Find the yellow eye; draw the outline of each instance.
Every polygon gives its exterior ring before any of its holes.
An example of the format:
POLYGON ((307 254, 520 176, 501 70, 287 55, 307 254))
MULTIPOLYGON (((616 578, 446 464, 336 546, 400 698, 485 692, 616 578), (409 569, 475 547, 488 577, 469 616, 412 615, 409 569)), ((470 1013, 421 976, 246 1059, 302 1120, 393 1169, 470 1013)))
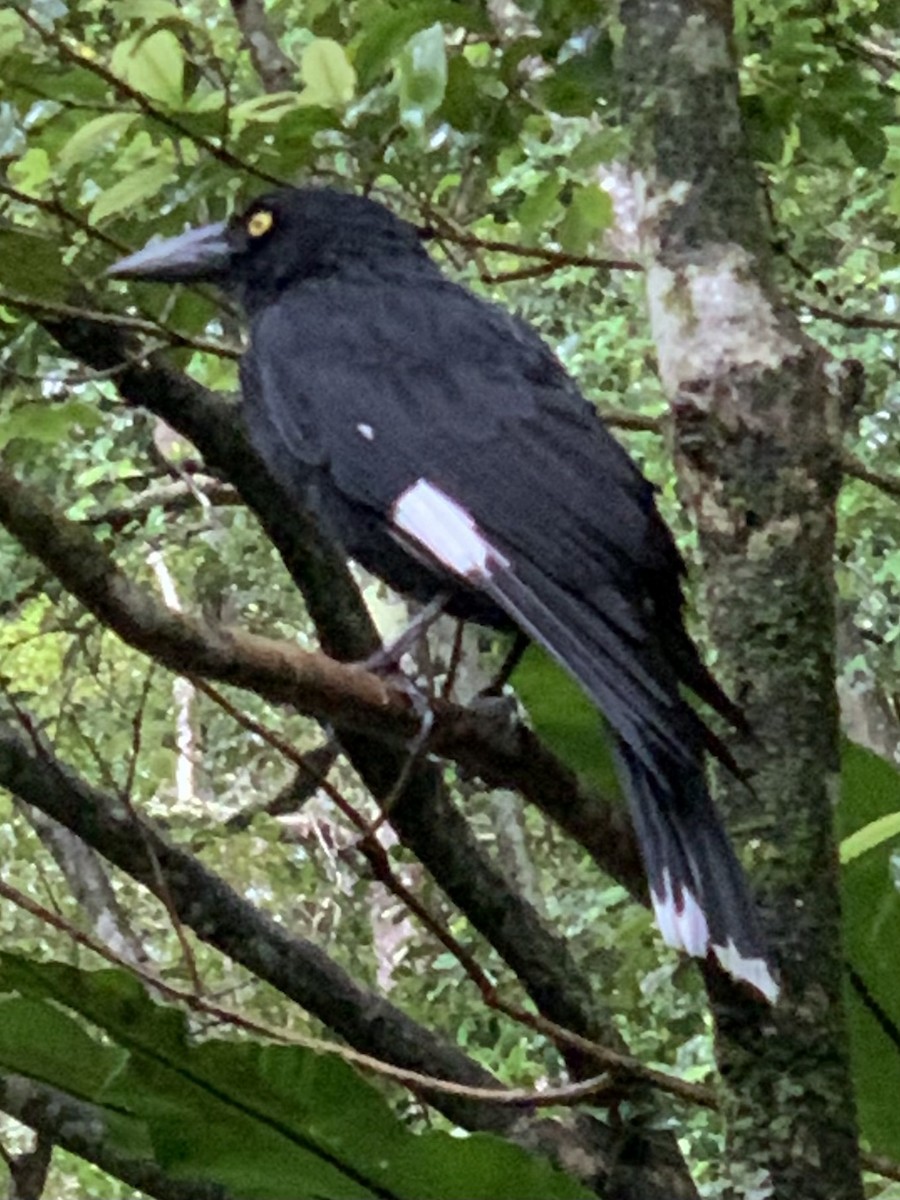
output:
POLYGON ((274 223, 274 218, 272 212, 266 209, 262 209, 252 214, 246 224, 247 233, 250 237, 257 238, 262 236, 268 232, 272 227, 274 223))

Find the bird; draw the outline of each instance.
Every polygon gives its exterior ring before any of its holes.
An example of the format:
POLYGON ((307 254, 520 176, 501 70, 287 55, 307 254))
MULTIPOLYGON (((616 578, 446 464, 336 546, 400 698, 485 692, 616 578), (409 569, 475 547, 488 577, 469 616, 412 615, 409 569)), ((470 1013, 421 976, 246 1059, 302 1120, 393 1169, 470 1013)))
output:
POLYGON ((528 323, 449 277, 429 251, 421 231, 372 198, 329 187, 302 186, 262 195, 234 217, 149 244, 107 269, 117 279, 218 285, 237 301, 248 321, 249 342, 240 365, 243 416, 254 448, 293 503, 311 512, 346 554, 396 590, 458 617, 498 629, 514 629, 545 649, 580 685, 607 721, 663 940, 697 958, 713 958, 733 977, 773 1004, 778 995, 777 973, 746 878, 709 794, 704 767, 711 752, 735 768, 726 748, 684 693, 685 688, 740 730, 747 727, 742 712, 713 678, 684 627, 684 564, 649 483, 550 348, 528 323))

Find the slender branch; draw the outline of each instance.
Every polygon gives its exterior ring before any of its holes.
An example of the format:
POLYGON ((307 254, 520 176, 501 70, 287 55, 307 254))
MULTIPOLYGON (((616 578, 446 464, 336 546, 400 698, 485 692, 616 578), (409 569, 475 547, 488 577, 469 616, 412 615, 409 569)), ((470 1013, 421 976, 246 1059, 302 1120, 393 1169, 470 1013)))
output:
MULTIPOLYGON (((28 313, 46 321, 71 319, 116 327, 121 330, 148 335, 156 339, 162 338, 176 346, 186 347, 222 358, 240 360, 242 351, 237 347, 190 337, 153 321, 121 314, 81 308, 77 306, 44 300, 7 291, 0 291, 0 304, 28 313)), ((135 348, 134 356, 137 361, 146 357, 146 351, 135 348)))
POLYGON ((885 1156, 862 1150, 860 1154, 860 1160, 863 1167, 867 1170, 887 1178, 900 1182, 900 1163, 885 1156))
POLYGON ((533 266, 495 273, 483 269, 479 270, 479 278, 481 282, 489 285, 506 283, 538 278, 545 278, 560 268, 554 264, 545 262, 533 266))
MULTIPOLYGON (((894 476, 874 471, 866 466, 857 456, 848 451, 844 451, 841 456, 841 469, 844 476, 860 480, 892 497, 900 498, 900 475, 894 476)), ((669 422, 669 416, 652 417, 634 413, 628 410, 603 407, 598 409, 600 415, 606 424, 611 428, 658 433, 663 433, 669 422)))
POLYGON ((891 476, 873 471, 867 467, 855 456, 846 452, 841 457, 841 465, 844 475, 858 479, 893 497, 900 497, 900 476, 891 476))
POLYGON ((53 47, 64 59, 102 79, 120 96, 132 101, 145 115, 170 129, 180 137, 185 137, 225 165, 279 187, 286 186, 287 181, 244 161, 217 142, 195 132, 170 114, 159 108, 145 95, 118 77, 99 61, 82 54, 64 38, 58 35, 41 23, 24 8, 13 0, 10 6, 28 26, 34 30, 45 45, 53 47))
MULTIPOLYGON (((165 1174, 153 1160, 123 1154, 114 1148, 115 1142, 108 1129, 110 1115, 100 1106, 77 1099, 44 1083, 17 1075, 0 1072, 0 1108, 18 1121, 50 1139, 62 1148, 91 1163, 145 1195, 161 1200, 231 1200, 233 1194, 210 1182, 175 1179, 165 1174)), ((120 1113, 115 1115, 118 1122, 123 1119, 120 1113)))
POLYGON ((63 223, 72 225, 90 238, 100 242, 122 254, 130 252, 128 244, 93 225, 79 214, 66 208, 57 200, 35 196, 21 191, 4 180, 0 180, 0 193, 23 204, 56 217, 63 223))
POLYGON ((270 28, 264 5, 261 0, 231 0, 231 8, 256 72, 267 94, 292 90, 296 86, 297 66, 282 49, 270 28))
POLYGON ((668 413, 660 416, 652 416, 640 414, 627 409, 611 408, 607 406, 598 406, 598 413, 606 425, 611 428, 617 428, 639 432, 663 433, 669 425, 670 419, 668 413))
POLYGON ((424 236, 435 235, 466 248, 485 250, 491 252, 512 254, 524 258, 539 259, 554 269, 566 267, 587 267, 599 270, 642 271, 643 265, 633 260, 623 260, 592 255, 578 255, 544 247, 532 247, 513 242, 495 239, 489 239, 466 233, 458 229, 433 210, 429 210, 429 217, 437 223, 437 229, 427 228, 422 231, 424 236))
POLYGON ((208 503, 223 507, 242 503, 239 494, 233 487, 209 476, 194 476, 189 482, 178 480, 143 492, 118 505, 92 513, 82 519, 84 524, 89 526, 108 525, 117 533, 133 523, 143 523, 157 508, 169 513, 179 513, 208 503))
POLYGON ((817 318, 833 322, 848 328, 894 331, 900 330, 900 319, 881 318, 860 314, 854 314, 844 313, 837 310, 823 308, 800 298, 797 303, 811 315, 817 318))

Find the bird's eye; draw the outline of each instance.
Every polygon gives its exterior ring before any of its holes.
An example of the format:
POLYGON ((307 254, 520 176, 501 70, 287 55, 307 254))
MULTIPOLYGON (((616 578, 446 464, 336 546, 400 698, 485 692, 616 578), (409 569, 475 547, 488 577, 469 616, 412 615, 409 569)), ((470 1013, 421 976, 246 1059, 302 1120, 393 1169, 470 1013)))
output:
POLYGON ((257 238, 266 234, 272 227, 274 223, 274 218, 272 212, 267 209, 261 209, 251 215, 246 224, 246 230, 250 237, 257 238))

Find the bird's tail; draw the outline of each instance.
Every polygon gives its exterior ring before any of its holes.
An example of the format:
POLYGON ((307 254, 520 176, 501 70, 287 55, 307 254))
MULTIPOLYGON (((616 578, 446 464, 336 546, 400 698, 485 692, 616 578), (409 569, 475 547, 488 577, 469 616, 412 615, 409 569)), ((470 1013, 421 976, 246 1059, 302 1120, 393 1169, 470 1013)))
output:
POLYGON ((669 943, 701 958, 711 951, 726 970, 774 1002, 778 992, 746 879, 710 798, 703 772, 704 749, 712 749, 730 766, 733 761, 708 728, 680 696, 676 682, 655 676, 653 662, 624 629, 628 614, 621 615, 618 628, 608 608, 601 613, 591 609, 521 560, 515 574, 502 570, 482 583, 488 594, 575 677, 604 714, 617 735, 619 763, 650 884, 652 900, 662 934, 669 943))
POLYGON ((701 767, 694 770, 677 764, 677 779, 669 780, 665 768, 650 769, 621 741, 617 750, 634 823, 645 866, 658 925, 666 943, 703 958, 710 949, 726 972, 750 985, 771 1002, 776 1001, 779 989, 768 962, 766 945, 742 869, 712 803, 701 767))

